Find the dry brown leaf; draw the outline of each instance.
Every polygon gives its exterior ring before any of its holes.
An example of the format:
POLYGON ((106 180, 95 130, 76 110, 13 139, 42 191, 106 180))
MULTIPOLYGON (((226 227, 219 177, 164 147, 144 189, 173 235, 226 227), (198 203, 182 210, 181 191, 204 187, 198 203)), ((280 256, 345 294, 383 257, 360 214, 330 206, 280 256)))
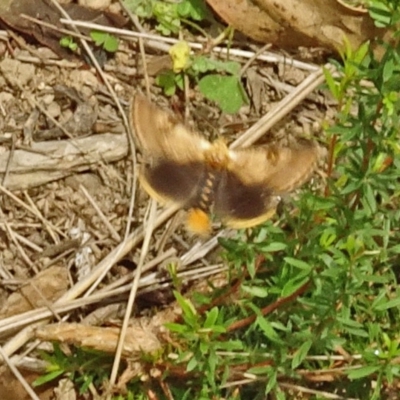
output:
MULTIPOLYGON (((68 324, 64 323, 39 327, 36 331, 36 338, 48 341, 58 341, 62 343, 66 343, 110 353, 115 352, 120 334, 120 327, 96 327, 75 323, 68 324)), ((123 357, 135 358, 139 356, 143 353, 151 353, 160 349, 161 344, 156 335, 147 327, 132 326, 127 329, 126 339, 124 343, 123 352, 123 357)))
MULTIPOLYGON (((110 353, 114 353, 117 345, 120 334, 120 327, 96 327, 83 324, 73 323, 62 323, 39 327, 35 331, 36 337, 41 340, 48 341, 57 341, 72 344, 110 353)), ((137 357, 143 352, 150 353, 159 350, 162 345, 159 336, 166 334, 164 324, 170 322, 174 322, 177 318, 181 316, 181 309, 175 301, 171 306, 159 312, 151 317, 142 317, 132 320, 127 332, 122 355, 131 359, 137 357)))
MULTIPOLYGON (((1 400, 30 400, 31 397, 26 391, 20 382, 8 368, 3 365, 0 369, 0 390, 1 400)), ((40 400, 49 400, 53 398, 53 388, 48 385, 44 385, 34 389, 34 391, 37 395, 40 400)), ((27 382, 30 384, 36 379, 40 377, 39 373, 30 371, 20 370, 21 373, 27 382)))
MULTIPOLYGON (((0 2, 0 21, 11 28, 20 33, 35 39, 40 43, 49 47, 61 58, 75 58, 77 54, 71 52, 60 46, 59 41, 65 34, 56 30, 44 26, 40 26, 22 17, 21 14, 29 16, 43 21, 49 24, 53 24, 56 28, 60 29, 65 27, 59 22, 60 17, 60 13, 54 5, 50 1, 42 0, 9 0, 0 2)), ((120 15, 107 12, 101 12, 72 3, 62 6, 70 16, 72 20, 84 20, 94 22, 101 25, 110 26, 121 28, 125 24, 126 19, 120 15)))
POLYGON ((283 2, 274 0, 228 0, 224 1, 214 0, 207 0, 208 4, 228 23, 254 40, 266 43, 271 43, 279 47, 288 49, 300 46, 311 47, 324 47, 336 52, 343 47, 343 41, 345 36, 353 48, 358 48, 364 41, 378 37, 382 37, 390 32, 376 28, 373 21, 365 10, 348 6, 336 0, 287 0, 283 2))
POLYGON ((53 266, 36 275, 33 279, 31 279, 17 291, 10 295, 5 303, 0 310, 0 319, 23 313, 38 307, 45 306, 54 302, 64 294, 68 288, 68 284, 69 282, 66 268, 57 266, 53 266))

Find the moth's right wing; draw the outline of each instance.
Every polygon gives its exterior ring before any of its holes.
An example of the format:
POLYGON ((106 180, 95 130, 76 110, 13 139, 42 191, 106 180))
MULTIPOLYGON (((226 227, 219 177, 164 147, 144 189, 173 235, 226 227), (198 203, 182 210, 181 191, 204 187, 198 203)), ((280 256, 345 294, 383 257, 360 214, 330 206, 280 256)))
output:
POLYGON ((230 158, 228 169, 233 173, 244 183, 248 185, 261 185, 268 188, 274 194, 280 194, 289 192, 300 186, 307 181, 315 170, 319 160, 322 156, 324 151, 319 145, 314 142, 307 140, 303 140, 290 147, 282 147, 275 145, 267 145, 237 150, 229 150, 230 158))

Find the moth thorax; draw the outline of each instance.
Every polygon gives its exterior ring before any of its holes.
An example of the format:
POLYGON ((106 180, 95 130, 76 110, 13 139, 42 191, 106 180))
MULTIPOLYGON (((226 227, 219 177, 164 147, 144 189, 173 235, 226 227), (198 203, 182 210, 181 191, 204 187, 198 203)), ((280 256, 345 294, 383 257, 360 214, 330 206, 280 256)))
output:
POLYGON ((229 152, 228 148, 225 143, 222 139, 219 139, 214 142, 210 148, 206 151, 205 156, 206 161, 209 165, 211 167, 218 170, 226 169, 229 163, 229 152))

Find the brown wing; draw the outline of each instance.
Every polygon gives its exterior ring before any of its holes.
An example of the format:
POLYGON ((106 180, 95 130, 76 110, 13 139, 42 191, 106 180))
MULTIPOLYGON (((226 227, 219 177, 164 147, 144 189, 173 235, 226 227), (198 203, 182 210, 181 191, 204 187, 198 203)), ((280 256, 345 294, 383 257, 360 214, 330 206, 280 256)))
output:
POLYGON ((192 132, 174 116, 154 105, 142 95, 136 95, 130 104, 130 121, 136 141, 143 154, 143 162, 141 167, 140 180, 142 185, 149 195, 162 203, 172 202, 182 207, 190 207, 192 203, 196 201, 201 186, 206 178, 205 153, 212 145, 200 136, 192 132))
POLYGON ((184 164, 190 162, 199 162, 204 161, 204 151, 210 148, 211 144, 199 135, 192 132, 174 116, 154 105, 145 97, 141 95, 136 95, 132 101, 130 107, 130 123, 133 129, 136 140, 141 150, 145 156, 153 158, 160 158, 184 164))
POLYGON ((291 191, 305 182, 310 177, 316 166, 322 150, 314 142, 304 141, 291 148, 283 148, 276 146, 266 146, 234 151, 229 151, 229 160, 225 174, 221 179, 215 194, 215 213, 219 215, 228 226, 238 229, 245 228, 257 225, 269 219, 275 212, 278 201, 277 195, 291 191))
POLYGON ((169 202, 177 204, 181 207, 188 208, 196 204, 198 200, 201 189, 205 184, 207 176, 206 167, 204 163, 194 162, 182 164, 164 159, 152 165, 143 165, 140 177, 140 181, 143 187, 149 195, 161 203, 167 203, 169 202))
POLYGON ((249 184, 242 181, 235 172, 228 171, 223 171, 214 195, 214 213, 219 216, 226 225, 232 228, 241 229, 257 225, 271 218, 275 211, 278 201, 278 197, 273 195, 272 191, 268 186, 261 184, 249 184))
POLYGON ((244 183, 248 185, 260 185, 268 188, 274 194, 288 193, 308 180, 315 169, 323 151, 316 143, 309 141, 303 140, 293 147, 287 148, 272 145, 233 151, 229 152, 230 158, 228 169, 233 173, 244 183))

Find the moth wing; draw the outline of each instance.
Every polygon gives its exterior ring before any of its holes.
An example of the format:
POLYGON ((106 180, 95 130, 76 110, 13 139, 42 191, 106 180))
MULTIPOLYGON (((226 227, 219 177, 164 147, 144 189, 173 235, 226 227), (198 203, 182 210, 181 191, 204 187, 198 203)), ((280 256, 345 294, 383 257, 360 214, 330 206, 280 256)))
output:
POLYGON ((211 144, 199 135, 191 131, 172 114, 154 105, 145 97, 141 95, 136 95, 131 102, 129 111, 130 123, 133 128, 134 134, 137 142, 144 155, 154 158, 164 159, 177 162, 181 164, 204 161, 204 151, 210 148, 211 144))
POLYGON ((215 195, 215 203, 214 210, 228 226, 238 229, 251 227, 259 224, 271 218, 279 201, 278 195, 289 192, 302 184, 310 177, 316 166, 322 151, 314 142, 304 141, 291 148, 284 148, 273 145, 233 151, 229 150, 229 161, 225 174, 221 179, 215 195))
POLYGON ((195 204, 202 186, 206 179, 207 173, 206 167, 204 163, 196 162, 189 162, 184 164, 180 164, 174 161, 161 159, 153 165, 143 165, 140 177, 140 181, 143 187, 149 195, 161 203, 173 203, 183 207, 188 208, 195 204))
POLYGON ((223 174, 215 191, 214 204, 214 213, 219 216, 226 226, 236 229, 248 228, 259 224, 271 218, 275 211, 278 201, 278 197, 273 195, 272 189, 263 184, 253 183, 246 183, 235 172, 226 170, 223 174))
POLYGON ((310 177, 316 167, 323 150, 314 142, 304 140, 291 147, 281 147, 274 145, 263 146, 259 147, 240 150, 230 151, 230 159, 228 169, 236 175, 244 184, 251 185, 261 185, 268 188, 274 194, 280 194, 289 192, 306 182, 310 177))

